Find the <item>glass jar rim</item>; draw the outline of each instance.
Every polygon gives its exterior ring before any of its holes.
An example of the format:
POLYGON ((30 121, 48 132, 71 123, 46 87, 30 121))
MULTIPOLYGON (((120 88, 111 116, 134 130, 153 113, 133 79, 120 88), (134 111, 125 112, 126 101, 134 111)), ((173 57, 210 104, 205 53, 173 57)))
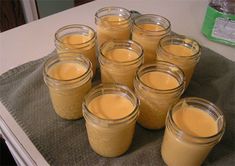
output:
MULTIPOLYGON (((190 37, 188 37, 184 35, 181 35, 176 34, 172 35, 169 35, 165 36, 159 40, 159 49, 160 49, 164 52, 171 56, 172 57, 182 59, 190 59, 199 58, 201 51, 201 47, 199 43, 194 39, 190 37), (187 44, 184 40, 186 39, 190 41, 191 42, 195 43, 198 48, 198 50, 193 54, 189 56, 181 56, 168 51, 168 50, 165 49, 163 45, 163 42, 170 41, 172 41, 174 39, 178 40, 185 44, 187 44)), ((185 46, 184 44, 183 46, 185 46)))
POLYGON ((43 69, 43 74, 46 79, 48 79, 48 81, 53 81, 57 83, 65 84, 65 85, 69 84, 73 84, 77 82, 78 81, 83 81, 90 73, 92 78, 92 73, 91 69, 92 65, 90 61, 82 54, 73 52, 67 52, 65 53, 60 53, 52 56, 45 61, 43 69), (48 69, 55 64, 60 62, 63 61, 70 61, 72 60, 77 60, 77 61, 81 60, 85 62, 88 65, 86 71, 81 75, 77 77, 71 79, 61 80, 53 77, 48 74, 48 69), (73 55, 65 55, 67 54, 75 54, 73 55))
MULTIPOLYGON (((144 32, 152 33, 167 32, 163 34, 161 35, 163 35, 167 33, 169 30, 170 32, 171 26, 171 25, 170 21, 166 18, 160 15, 154 14, 142 14, 140 15, 135 17, 133 21, 133 26, 139 30, 143 31, 144 32), (147 30, 138 26, 136 22, 137 18, 138 19, 143 17, 147 17, 160 18, 167 22, 167 24, 168 24, 166 28, 164 26, 164 29, 155 31, 151 30, 147 30)), ((158 25, 160 24, 155 24, 158 25)))
MULTIPOLYGON (((102 83, 94 87, 88 92, 84 98, 83 103, 83 108, 84 108, 86 113, 92 118, 98 120, 98 121, 113 125, 120 124, 125 122, 136 117, 138 113, 139 104, 139 100, 135 95, 133 91, 128 88, 128 87, 121 84, 116 84, 118 83, 113 84, 109 83, 102 83), (89 110, 87 106, 90 103, 87 103, 88 98, 97 93, 101 90, 101 94, 95 97, 100 96, 104 94, 116 94, 114 93, 105 93, 106 90, 112 90, 112 92, 120 92, 120 91, 117 90, 122 90, 127 91, 130 95, 125 94, 127 93, 121 92, 124 94, 124 98, 126 96, 128 96, 128 98, 126 97, 129 101, 131 97, 133 98, 134 102, 133 107, 134 105, 134 108, 132 112, 124 117, 117 119, 105 119, 97 116, 89 110), (113 88, 117 88, 116 90, 113 88)), ((91 101, 95 98, 94 96, 94 98, 89 101, 91 101)), ((131 102, 133 103, 132 101, 131 102)), ((84 110, 83 111, 84 113, 84 110)))
POLYGON ((99 19, 103 17, 104 16, 99 16, 99 13, 106 11, 110 11, 110 9, 118 9, 116 10, 120 9, 120 11, 124 11, 124 12, 128 13, 128 17, 127 18, 123 17, 125 19, 117 21, 113 20, 109 22, 125 22, 127 20, 131 19, 131 14, 129 10, 125 8, 121 7, 113 6, 106 6, 108 7, 104 7, 100 9, 97 11, 96 10, 95 16, 96 20, 98 18, 99 19))
MULTIPOLYGON (((180 137, 185 137, 192 138, 196 140, 198 140, 198 139, 207 141, 206 143, 210 142, 209 140, 215 138, 219 137, 219 136, 223 137, 222 136, 225 131, 225 128, 226 124, 225 119, 223 113, 216 105, 209 101, 198 97, 186 97, 184 98, 183 98, 174 105, 172 105, 168 112, 167 118, 168 117, 169 117, 168 121, 169 120, 173 129, 177 134, 178 135, 180 135, 180 137), (206 107, 206 105, 211 106, 209 107, 217 111, 218 114, 220 114, 220 116, 218 119, 221 117, 222 117, 223 122, 222 126, 216 134, 209 136, 205 137, 199 136, 194 136, 190 134, 185 132, 177 126, 177 125, 173 118, 173 112, 175 107, 185 102, 187 103, 188 100, 188 102, 191 101, 192 103, 196 103, 203 104, 204 107, 206 107)), ((207 112, 210 116, 211 116, 209 112, 207 112)), ((202 142, 200 143, 204 143, 205 142, 202 142)), ((167 124, 166 127, 168 127, 167 124)), ((210 141, 212 142, 214 141, 210 141)))
MULTIPOLYGON (((172 63, 165 61, 161 61, 157 60, 159 61, 155 61, 155 63, 142 65, 138 70, 137 70, 135 79, 143 85, 144 87, 145 88, 154 93, 163 93, 161 94, 171 93, 175 92, 181 89, 183 89, 182 92, 183 93, 185 86, 185 75, 182 69, 180 68, 176 65, 172 63), (141 76, 145 74, 145 73, 141 75, 140 76, 140 72, 147 69, 147 68, 156 68, 153 71, 158 71, 156 70, 157 68, 155 67, 159 67, 161 65, 167 67, 172 70, 175 71, 179 71, 182 76, 182 79, 180 83, 178 79, 177 80, 179 84, 177 87, 170 89, 165 89, 167 90, 153 88, 149 86, 141 80, 141 76)), ((168 72, 164 72, 164 73, 168 73, 170 75, 168 72)))
POLYGON ((95 30, 90 27, 86 25, 80 24, 69 24, 71 25, 67 25, 60 28, 55 32, 55 40, 62 44, 67 44, 76 46, 74 45, 84 45, 88 44, 92 41, 96 39, 96 34, 95 30), (92 32, 91 38, 88 40, 82 43, 78 43, 74 44, 65 43, 62 41, 61 40, 59 36, 57 35, 60 33, 68 29, 72 29, 70 28, 82 29, 80 28, 86 29, 92 32))
MULTIPOLYGON (((109 41, 105 41, 100 47, 99 49, 100 54, 99 59, 102 58, 106 60, 108 64, 112 63, 113 64, 119 66, 134 64, 142 60, 144 55, 143 47, 137 42, 132 40, 107 40, 109 41), (127 61, 121 62, 113 60, 110 59, 105 56, 102 50, 103 49, 109 44, 111 43, 118 44, 133 44, 138 47, 141 51, 138 55, 139 56, 135 59, 127 61)), ((136 50, 133 49, 129 49, 134 51, 136 50)))

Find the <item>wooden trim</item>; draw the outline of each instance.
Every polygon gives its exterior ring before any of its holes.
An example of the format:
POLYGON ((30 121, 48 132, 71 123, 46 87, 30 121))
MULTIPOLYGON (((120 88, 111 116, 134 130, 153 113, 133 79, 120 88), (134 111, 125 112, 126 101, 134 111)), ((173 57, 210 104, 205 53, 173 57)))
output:
POLYGON ((0 28, 1 32, 5 31, 18 26, 25 24, 25 20, 23 10, 21 4, 19 0, 0 0, 0 28))

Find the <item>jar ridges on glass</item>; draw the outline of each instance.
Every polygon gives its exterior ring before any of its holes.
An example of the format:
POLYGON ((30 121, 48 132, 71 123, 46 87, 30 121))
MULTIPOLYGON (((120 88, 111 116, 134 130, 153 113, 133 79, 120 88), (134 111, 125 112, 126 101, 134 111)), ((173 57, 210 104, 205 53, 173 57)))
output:
POLYGON ((98 10, 95 14, 96 32, 97 30, 98 45, 101 46, 105 41, 112 40, 126 40, 130 39, 131 31, 131 15, 129 11, 127 9, 119 7, 106 7, 98 10))
POLYGON ((220 109, 212 103, 204 99, 199 98, 195 97, 190 97, 182 99, 173 106, 168 113, 166 120, 166 126, 163 140, 161 148, 161 154, 164 161, 167 165, 172 166, 183 166, 181 165, 197 166, 201 165, 213 147, 219 142, 223 135, 225 130, 225 121, 224 116, 220 109))
MULTIPOLYGON (((67 53, 59 53, 61 54, 50 57, 44 64, 44 70, 43 72, 44 80, 49 89, 50 96, 54 110, 60 117, 69 120, 78 119, 82 117, 82 102, 85 95, 90 89, 92 85, 91 81, 92 75, 91 62, 87 58, 82 55, 78 55, 75 53, 71 56, 66 56, 67 53)), ((72 54, 71 52, 67 54, 72 54)))
POLYGON ((127 87, 122 85, 112 84, 102 84, 95 87, 87 94, 83 103, 83 114, 86 121, 86 126, 88 137, 89 142, 91 147, 95 152, 104 157, 116 157, 121 155, 127 151, 131 144, 135 130, 136 121, 138 116, 139 110, 139 100, 135 96, 133 92, 127 87))
POLYGON ((184 75, 182 70, 175 65, 167 62, 161 61, 152 64, 148 64, 141 66, 138 70, 134 82, 134 88, 137 96, 140 100, 140 114, 138 119, 138 123, 144 127, 148 129, 159 129, 165 126, 165 120, 169 107, 176 102, 177 102, 184 91, 185 85, 185 80, 184 75))
POLYGON ((125 85, 132 89, 133 89, 133 80, 135 76, 136 72, 139 67, 143 62, 143 50, 141 46, 137 43, 133 41, 129 40, 114 40, 110 41, 105 41, 100 48, 100 54, 98 59, 100 64, 101 78, 102 83, 116 83, 125 85))
POLYGON ((189 84, 195 68, 197 64, 199 61, 201 53, 201 49, 200 46, 197 41, 188 37, 181 35, 170 35, 165 37, 160 40, 158 49, 156 51, 157 57, 156 55, 157 60, 166 61, 170 62, 177 65, 179 67, 183 70, 186 78, 186 88, 187 88, 189 84))
POLYGON ((152 63, 155 61, 156 53, 156 49, 158 48, 159 40, 163 37, 167 35, 171 32, 171 25, 169 20, 161 16, 152 14, 143 14, 145 15, 141 15, 134 18, 132 32, 132 40, 133 40, 137 42, 143 47, 144 51, 144 62, 145 64, 152 63))
MULTIPOLYGON (((55 34, 55 43, 56 49, 58 53, 69 52, 74 52, 83 54, 85 56, 91 61, 93 74, 95 75, 96 71, 97 64, 96 49, 96 33, 93 29, 88 26, 79 24, 72 24, 63 27, 57 30, 55 34)), ((63 55, 70 56, 70 54, 61 54, 63 55)))

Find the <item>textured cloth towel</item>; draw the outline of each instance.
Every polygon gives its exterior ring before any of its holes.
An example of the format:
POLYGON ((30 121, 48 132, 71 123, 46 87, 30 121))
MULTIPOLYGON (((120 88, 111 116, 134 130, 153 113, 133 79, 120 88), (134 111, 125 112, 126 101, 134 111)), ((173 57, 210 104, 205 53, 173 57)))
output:
MULTIPOLYGON (((30 139, 46 159, 52 165, 165 165, 161 158, 160 149, 164 130, 156 131, 147 130, 137 125, 133 142, 128 152, 121 156, 116 158, 105 158, 98 155, 90 148, 84 123, 84 119, 72 121, 64 120, 57 116, 53 109, 49 96, 48 90, 43 80, 42 71, 44 62, 50 55, 41 59, 24 64, 5 73, 0 76, 0 99, 10 113, 27 134, 30 139)), ((226 120, 226 131, 224 136, 220 143, 213 149, 204 163, 204 165, 235 165, 235 74, 235 63, 206 48, 202 48, 202 56, 189 86, 184 95, 185 96, 194 96, 206 99, 216 104, 224 112, 226 120)))

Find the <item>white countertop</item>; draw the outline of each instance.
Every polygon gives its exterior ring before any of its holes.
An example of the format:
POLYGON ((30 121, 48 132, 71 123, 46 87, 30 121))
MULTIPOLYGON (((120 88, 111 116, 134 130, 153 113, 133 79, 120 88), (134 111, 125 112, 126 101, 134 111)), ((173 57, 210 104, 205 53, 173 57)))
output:
MULTIPOLYGON (((65 25, 72 24, 85 24, 95 29, 94 16, 95 12, 99 9, 106 6, 120 6, 131 10, 135 10, 145 14, 156 14, 161 15, 167 18, 171 21, 173 31, 185 35, 192 37, 197 40, 200 44, 209 48, 229 59, 235 62, 235 48, 221 44, 212 42, 203 36, 200 31, 204 18, 208 2, 207 0, 111 0, 98 0, 93 2, 58 13, 7 31, 0 33, 0 75, 10 69, 29 61, 37 59, 47 55, 55 49, 54 42, 54 34, 56 30, 65 25)), ((34 161, 38 161, 35 165, 44 163, 43 159, 32 144, 24 133, 14 121, 14 120, 0 102, 0 115, 4 122, 15 135, 19 143, 24 147, 26 151, 30 153, 34 161)))

